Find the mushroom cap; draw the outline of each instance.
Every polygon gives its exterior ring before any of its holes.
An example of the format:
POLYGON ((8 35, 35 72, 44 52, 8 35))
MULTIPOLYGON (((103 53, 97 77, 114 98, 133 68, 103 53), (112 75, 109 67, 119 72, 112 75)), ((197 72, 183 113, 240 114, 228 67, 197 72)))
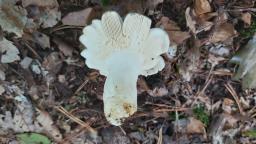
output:
POLYGON ((113 11, 103 13, 102 20, 93 20, 91 25, 87 26, 83 29, 83 35, 81 35, 80 40, 86 47, 81 53, 81 54, 86 60, 87 67, 99 70, 101 74, 106 76, 108 72, 107 69, 106 61, 114 52, 123 50, 135 52, 140 54, 143 59, 142 68, 140 74, 145 76, 154 74, 163 69, 164 65, 164 60, 160 55, 168 51, 169 41, 168 34, 160 28, 156 28, 150 29, 151 23, 150 19, 142 15, 135 13, 131 13, 127 15, 123 22, 119 15, 113 11))
POLYGON ((168 51, 169 43, 168 35, 162 29, 158 28, 150 29, 151 23, 150 19, 142 15, 134 13, 127 14, 123 22, 119 15, 114 11, 104 13, 101 20, 93 20, 91 25, 87 26, 83 29, 83 35, 81 35, 80 40, 87 48, 80 53, 86 59, 86 63, 89 68, 98 69, 102 75, 107 77, 104 87, 103 99, 104 103, 104 112, 107 119, 112 125, 121 125, 124 118, 128 117, 137 111, 137 89, 136 84, 138 75, 145 75, 145 76, 154 74, 163 69, 165 64, 163 59, 160 55, 168 51))

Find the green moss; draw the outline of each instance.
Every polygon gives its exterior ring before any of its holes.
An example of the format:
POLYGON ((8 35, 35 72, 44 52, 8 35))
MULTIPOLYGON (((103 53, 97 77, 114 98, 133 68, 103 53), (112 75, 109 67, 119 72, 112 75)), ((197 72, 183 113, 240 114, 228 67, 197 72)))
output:
POLYGON ((111 0, 101 0, 102 5, 105 6, 109 5, 110 1, 111 0))
POLYGON ((205 108, 202 106, 197 106, 199 107, 195 107, 193 110, 193 113, 195 117, 196 118, 202 122, 207 126, 209 123, 209 117, 207 113, 205 112, 205 108))
POLYGON ((241 37, 248 38, 253 36, 256 31, 256 18, 254 18, 250 27, 248 28, 243 29, 239 31, 239 32, 241 36, 241 37))

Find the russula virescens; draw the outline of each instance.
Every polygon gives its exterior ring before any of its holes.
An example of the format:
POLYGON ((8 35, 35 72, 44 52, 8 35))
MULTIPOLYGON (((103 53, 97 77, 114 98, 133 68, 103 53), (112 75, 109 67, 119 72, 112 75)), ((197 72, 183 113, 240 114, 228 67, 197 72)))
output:
POLYGON ((104 104, 104 112, 107 120, 113 125, 121 125, 123 120, 137 111, 137 89, 136 85, 138 76, 143 75, 145 76, 154 74, 163 69, 165 65, 163 58, 160 55, 167 52, 169 47, 169 38, 166 32, 159 28, 150 29, 151 23, 150 19, 142 15, 135 13, 128 14, 123 21, 121 17, 115 11, 111 11, 103 13, 101 20, 93 20, 91 25, 86 26, 83 30, 83 35, 80 36, 80 42, 87 47, 80 53, 86 60, 86 65, 90 68, 99 70, 100 74, 106 76, 106 80, 104 86, 103 100, 104 104))

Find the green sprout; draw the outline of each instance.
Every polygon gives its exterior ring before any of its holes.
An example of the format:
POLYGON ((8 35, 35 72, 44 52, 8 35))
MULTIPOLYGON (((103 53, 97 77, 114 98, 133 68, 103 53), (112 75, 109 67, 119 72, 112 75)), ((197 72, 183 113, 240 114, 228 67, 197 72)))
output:
POLYGON ((202 106, 197 106, 199 107, 196 107, 193 109, 193 113, 197 119, 204 123, 206 126, 209 124, 209 117, 207 113, 205 112, 205 108, 202 106))

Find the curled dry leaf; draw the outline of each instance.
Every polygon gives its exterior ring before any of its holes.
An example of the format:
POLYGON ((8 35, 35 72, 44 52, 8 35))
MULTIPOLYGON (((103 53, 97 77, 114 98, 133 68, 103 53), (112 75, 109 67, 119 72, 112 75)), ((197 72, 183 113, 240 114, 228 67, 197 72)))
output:
POLYGON ((196 25, 197 23, 195 19, 196 15, 195 15, 194 11, 192 11, 190 7, 188 7, 185 12, 185 15, 187 27, 189 27, 189 28, 194 34, 198 33, 196 31, 196 25))
POLYGON ((212 9, 208 0, 195 0, 194 3, 195 1, 194 9, 197 15, 199 15, 211 12, 212 10, 212 9))
POLYGON ((243 88, 256 88, 256 49, 256 35, 254 35, 254 37, 248 42, 246 46, 241 49, 231 60, 231 62, 240 64, 239 65, 239 67, 234 77, 235 81, 236 80, 242 79, 242 84, 243 88))
POLYGON ((36 31, 32 33, 33 40, 42 48, 44 49, 49 48, 50 48, 50 39, 49 38, 46 34, 36 31))
POLYGON ((60 51, 66 56, 72 56, 74 48, 68 44, 66 43, 62 40, 60 38, 54 37, 53 40, 53 42, 57 44, 60 51))
POLYGON ((23 33, 23 30, 27 21, 26 13, 25 9, 23 9, 19 7, 15 6, 15 2, 12 0, 0 0, 0 26, 2 27, 3 31, 11 32, 15 33, 18 37, 21 37, 23 33))
POLYGON ((87 8, 85 9, 80 11, 72 12, 68 14, 62 18, 62 23, 65 25, 82 26, 83 26, 87 25, 92 18, 92 16, 94 12, 93 8, 87 8))
POLYGON ((170 41, 174 43, 179 45, 180 44, 181 44, 187 39, 191 36, 190 35, 188 32, 182 32, 179 26, 175 22, 171 20, 167 17, 162 17, 160 21, 157 24, 157 26, 159 26, 163 28, 164 28, 164 30, 168 33, 170 41))
POLYGON ((248 12, 244 13, 242 13, 241 18, 245 24, 250 25, 251 25, 251 14, 248 12))
POLYGON ((205 135, 206 133, 205 126, 201 121, 196 119, 192 117, 190 117, 189 120, 189 122, 187 126, 187 132, 191 134, 197 133, 198 134, 203 134, 205 135))
POLYGON ((19 54, 19 51, 16 46, 11 43, 13 42, 6 40, 8 39, 3 38, 3 39, 4 40, 0 41, 0 53, 2 54, 1 58, 1 62, 4 63, 10 63, 15 61, 20 60, 20 58, 18 54, 19 54))
POLYGON ((227 22, 219 25, 218 25, 210 38, 209 41, 213 43, 223 42, 227 40, 231 40, 230 39, 232 40, 235 35, 236 37, 237 32, 234 27, 233 24, 227 22))

